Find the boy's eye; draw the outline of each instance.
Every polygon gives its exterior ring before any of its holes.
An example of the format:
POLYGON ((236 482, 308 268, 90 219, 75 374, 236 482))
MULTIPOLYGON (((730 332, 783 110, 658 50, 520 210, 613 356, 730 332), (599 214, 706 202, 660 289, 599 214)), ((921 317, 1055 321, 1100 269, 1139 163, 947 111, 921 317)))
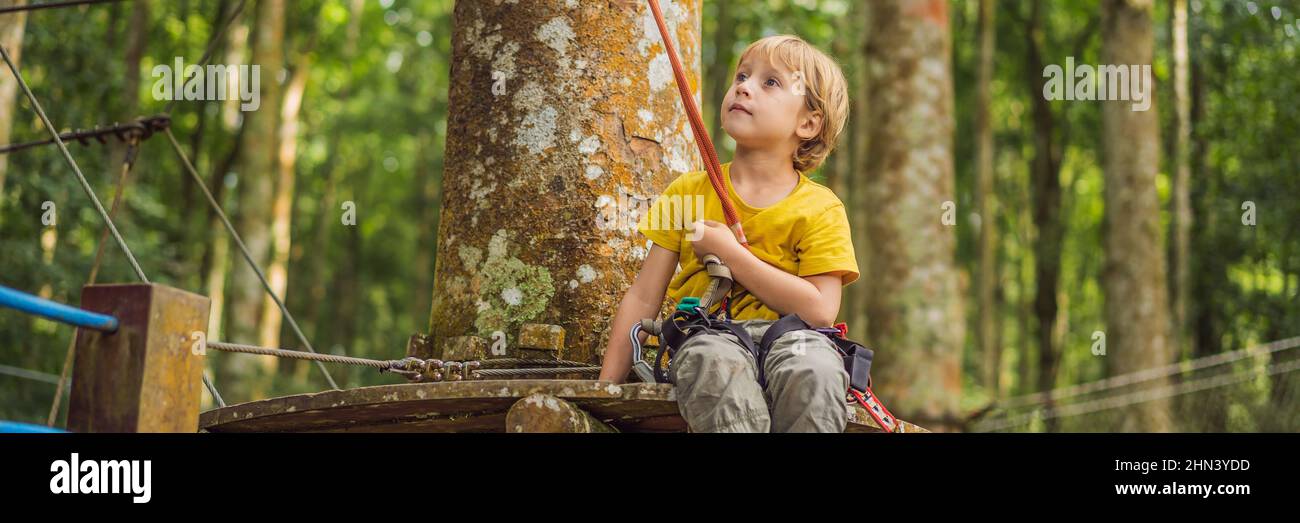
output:
POLYGON ((745 73, 737 73, 736 78, 737 81, 743 81, 746 77, 745 73))
POLYGON ((780 85, 778 81, 773 78, 769 78, 766 83, 766 85, 776 87, 780 85))

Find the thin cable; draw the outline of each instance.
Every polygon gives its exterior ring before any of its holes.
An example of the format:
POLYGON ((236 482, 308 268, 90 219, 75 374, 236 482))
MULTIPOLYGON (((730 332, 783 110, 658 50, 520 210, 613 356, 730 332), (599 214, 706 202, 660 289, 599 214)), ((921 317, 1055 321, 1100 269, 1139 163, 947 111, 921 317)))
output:
MULTIPOLYGON (((16 367, 0 364, 0 374, 26 379, 54 384, 59 383, 59 378, 52 374, 16 367)), ((56 394, 63 394, 60 388, 56 394)))
MULTIPOLYGON (((61 402, 62 392, 65 387, 69 373, 74 361, 76 342, 75 334, 70 340, 65 353, 65 359, 58 380, 55 395, 47 419, 47 426, 53 427, 57 419, 61 402)), ((133 166, 138 143, 135 139, 128 143, 128 147, 116 183, 116 187, 109 211, 110 218, 115 218, 126 187, 125 183, 128 174, 133 166)), ((86 285, 91 285, 95 283, 107 240, 108 232, 106 227, 101 231, 101 236, 96 245, 96 251, 86 285)))
POLYGON ((1036 419, 1046 419, 1077 416, 1105 410, 1111 410, 1149 401, 1221 387, 1238 383, 1261 376, 1271 376, 1300 370, 1300 359, 1290 362, 1268 365, 1263 373, 1244 371, 1229 373, 1223 373, 1210 377, 1193 380, 1174 385, 1133 392, 1067 406, 1048 410, 1040 413, 1036 412, 1006 418, 998 422, 989 422, 976 425, 978 431, 991 432, 1013 426, 1026 424, 1036 419))
POLYGON ((370 367, 385 370, 392 369, 394 362, 328 354, 311 353, 298 350, 291 350, 215 341, 208 341, 205 347, 221 351, 278 357, 291 359, 310 360, 318 363, 327 362, 370 367))
POLYGON ((534 375, 552 375, 575 374, 582 374, 586 375, 599 374, 601 367, 591 366, 587 367, 536 368, 530 369, 484 369, 472 371, 472 375, 476 378, 487 377, 508 377, 534 375))
MULTIPOLYGON (((234 240, 243 257, 261 282, 263 287, 277 305, 299 341, 310 353, 317 353, 300 328, 292 315, 277 294, 275 293, 261 269, 253 259, 251 254, 238 233, 182 149, 170 128, 166 128, 165 133, 186 170, 203 193, 210 205, 234 240)), ((317 361, 317 365, 333 389, 340 389, 328 371, 321 362, 317 361)))
POLYGON ((583 367, 592 366, 588 363, 583 363, 574 361, 564 360, 539 359, 537 358, 528 359, 522 358, 492 358, 490 359, 478 360, 484 367, 493 366, 526 365, 557 366, 570 367, 583 367))
POLYGON ((1257 346, 1204 357, 1193 360, 1155 367, 1092 382, 1011 398, 1003 402, 998 402, 994 407, 1003 408, 1014 408, 1063 399, 1085 394, 1117 388, 1179 374, 1203 369, 1236 361, 1249 357, 1271 354, 1300 346, 1300 337, 1292 337, 1257 346))
POLYGON ((147 277, 91 187, 59 135, 57 129, 52 123, 28 86, 19 70, 3 45, 0 45, 0 54, 14 75, 20 87, 47 129, 51 134, 66 161, 73 170, 79 182, 125 255, 139 279, 145 283, 150 283, 147 277))
MULTIPOLYGON (((139 279, 146 284, 151 283, 86 179, 42 107, 26 83, 24 78, 4 46, 0 44, 0 55, 14 75, 20 87, 54 140, 65 160, 72 169, 83 189, 90 199, 117 243, 122 250, 139 279)), ((204 383, 216 398, 216 388, 207 377, 203 376, 204 383)))
POLYGON ((53 8, 59 8, 103 3, 114 2, 119 2, 124 0, 67 0, 63 1, 59 1, 34 4, 18 5, 0 8, 0 15, 26 11, 30 11, 53 8))
MULTIPOLYGON (((170 125, 170 118, 164 115, 149 117, 145 117, 126 124, 116 124, 106 127, 96 127, 90 130, 78 130, 62 133, 58 136, 66 142, 75 141, 83 145, 88 144, 88 139, 92 138, 102 144, 107 142, 104 138, 111 135, 124 142, 128 142, 136 139, 145 140, 157 130, 170 125)), ((54 143, 54 139, 45 139, 26 142, 8 144, 0 147, 0 154, 7 154, 54 143)))

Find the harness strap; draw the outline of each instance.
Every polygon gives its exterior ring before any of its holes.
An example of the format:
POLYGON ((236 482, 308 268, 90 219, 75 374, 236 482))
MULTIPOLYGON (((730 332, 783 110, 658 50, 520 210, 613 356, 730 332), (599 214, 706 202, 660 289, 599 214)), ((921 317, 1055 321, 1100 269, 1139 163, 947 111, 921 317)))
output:
POLYGON ((868 386, 864 392, 860 392, 851 388, 850 387, 849 392, 859 404, 861 404, 868 413, 877 423, 884 430, 889 433, 897 432, 901 425, 897 424, 897 420, 878 399, 868 386))
POLYGON ((698 307, 695 312, 675 311, 662 326, 662 342, 660 352, 657 358, 655 371, 664 383, 668 381, 663 369, 662 360, 665 353, 674 355, 689 337, 702 333, 716 334, 723 331, 733 334, 745 349, 749 351, 758 364, 760 385, 764 384, 762 366, 763 354, 750 335, 740 324, 726 319, 718 320, 709 318, 706 311, 698 307))
POLYGON ((709 254, 704 259, 704 265, 707 273, 710 277, 710 282, 701 304, 706 311, 715 305, 721 303, 730 293, 734 282, 729 268, 715 255, 709 254))
POLYGON ((790 332, 802 330, 810 330, 826 336, 833 344, 845 359, 846 369, 850 375, 849 395, 866 410, 881 428, 890 433, 895 432, 899 426, 895 418, 871 390, 870 370, 873 358, 873 351, 866 347, 844 337, 845 328, 838 326, 832 329, 814 329, 795 314, 789 314, 781 318, 768 328, 760 342, 760 352, 765 356, 777 339, 790 332))
POLYGON ((759 348, 763 358, 759 360, 760 382, 765 388, 765 374, 764 363, 766 355, 770 350, 775 341, 787 333, 802 330, 810 330, 810 326, 796 314, 790 314, 781 317, 766 330, 760 341, 759 348))

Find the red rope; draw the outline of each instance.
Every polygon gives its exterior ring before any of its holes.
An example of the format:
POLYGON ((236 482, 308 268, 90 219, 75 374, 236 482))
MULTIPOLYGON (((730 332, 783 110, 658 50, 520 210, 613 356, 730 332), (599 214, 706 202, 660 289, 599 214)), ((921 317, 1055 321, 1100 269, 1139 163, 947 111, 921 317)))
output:
POLYGON ((721 202, 725 218, 740 244, 748 248, 748 243, 743 231, 738 214, 727 192, 721 169, 713 143, 705 130, 699 110, 696 106, 684 70, 674 46, 657 0, 648 0, 671 63, 676 84, 684 106, 698 147, 711 183, 721 202))

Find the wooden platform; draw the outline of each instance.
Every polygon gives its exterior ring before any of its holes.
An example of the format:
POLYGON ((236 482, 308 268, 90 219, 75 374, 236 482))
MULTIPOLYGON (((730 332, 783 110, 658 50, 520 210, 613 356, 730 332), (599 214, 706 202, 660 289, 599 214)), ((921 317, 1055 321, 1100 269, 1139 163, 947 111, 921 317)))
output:
MULTIPOLYGON (((215 432, 507 432, 507 414, 515 404, 525 397, 541 394, 568 402, 615 429, 625 432, 685 432, 686 424, 679 414, 672 384, 618 384, 586 380, 476 380, 469 381, 388 385, 288 396, 250 402, 202 412, 199 423, 200 431, 215 432)), ((849 413, 850 422, 846 432, 880 432, 879 428, 861 407, 853 406, 849 413)), ((912 424, 902 422, 905 432, 928 432, 912 424)))

